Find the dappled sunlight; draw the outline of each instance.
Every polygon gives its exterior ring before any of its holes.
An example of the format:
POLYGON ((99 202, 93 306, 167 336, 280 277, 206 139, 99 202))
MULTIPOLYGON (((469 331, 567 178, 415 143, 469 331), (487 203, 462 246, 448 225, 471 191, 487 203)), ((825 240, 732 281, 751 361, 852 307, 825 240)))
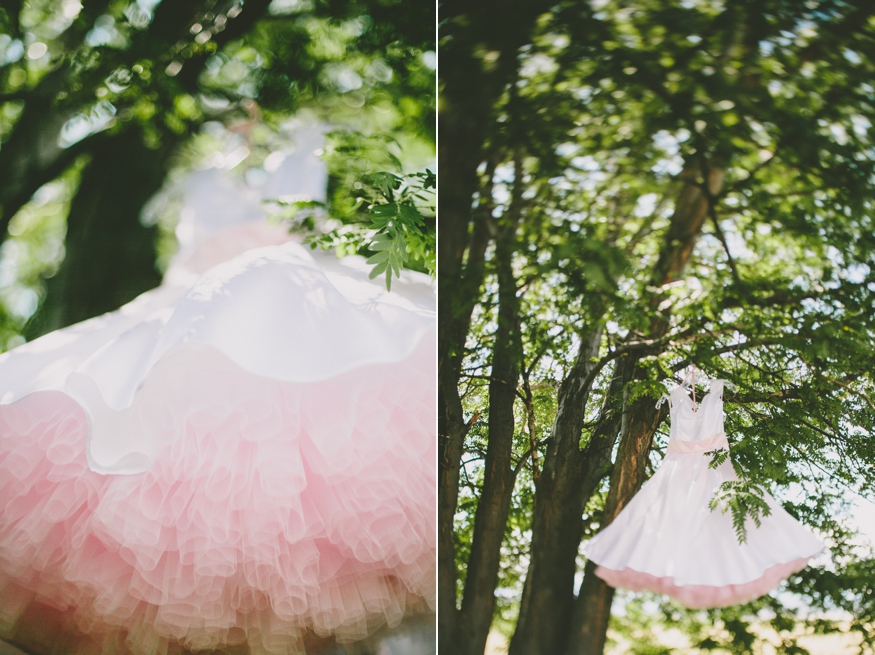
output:
MULTIPOLYGON (((442 191, 452 222, 445 232, 447 278, 439 280, 449 322, 441 343, 446 444, 439 523, 455 540, 442 543, 442 555, 457 565, 440 578, 446 621, 440 635, 460 652, 479 654, 491 632, 503 634, 510 655, 688 652, 794 652, 796 648, 848 650, 848 630, 872 647, 874 608, 868 590, 873 551, 864 545, 867 522, 850 505, 875 489, 871 436, 875 427, 873 348, 875 161, 872 8, 797 3, 740 5, 702 1, 625 3, 601 0, 508 10, 500 35, 488 14, 472 7, 448 9, 441 27, 450 68, 443 68, 442 174, 457 183, 442 191), (725 395, 725 432, 736 482, 720 486, 719 504, 730 507, 737 526, 766 533, 770 522, 755 511, 767 497, 829 546, 798 573, 782 569, 779 590, 734 606, 699 613, 660 601, 623 617, 629 596, 608 587, 581 553, 615 527, 616 544, 602 558, 634 557, 662 574, 627 567, 611 581, 677 592, 708 582, 671 583, 673 571, 699 570, 702 580, 728 572, 729 556, 741 549, 731 528, 699 553, 685 550, 703 535, 686 512, 671 535, 679 547, 665 551, 655 526, 705 489, 701 478, 653 493, 677 453, 668 437, 678 423, 660 400, 693 366, 736 387, 725 395)), ((792 563, 764 541, 746 562, 773 555, 780 564, 792 563)), ((763 567, 752 567, 740 584, 755 583, 763 567)), ((708 514, 708 499, 695 506, 708 514)))

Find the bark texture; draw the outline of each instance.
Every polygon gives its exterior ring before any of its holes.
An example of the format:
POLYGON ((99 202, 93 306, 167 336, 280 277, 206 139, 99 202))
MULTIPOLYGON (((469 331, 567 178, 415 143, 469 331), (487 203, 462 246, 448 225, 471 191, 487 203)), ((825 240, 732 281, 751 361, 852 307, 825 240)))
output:
POLYGON ((484 255, 490 240, 488 224, 490 220, 491 204, 485 202, 475 214, 472 235, 464 268, 458 270, 459 281, 454 303, 444 300, 447 293, 454 293, 452 289, 446 289, 439 294, 439 328, 438 409, 439 467, 438 490, 438 602, 439 642, 445 644, 456 643, 456 591, 457 573, 455 560, 454 519, 458 498, 459 477, 464 441, 469 427, 465 420, 459 390, 459 379, 465 340, 472 314, 484 278, 484 255), (456 304, 451 308, 459 313, 452 316, 446 313, 449 304, 456 304))
POLYGON ((457 630, 460 655, 480 655, 484 652, 494 609, 494 591, 497 584, 503 538, 508 516, 515 477, 512 458, 515 425, 514 410, 522 357, 520 329, 519 300, 512 264, 517 242, 516 233, 522 210, 522 169, 520 154, 515 157, 515 178, 513 197, 508 213, 500 222, 496 245, 495 262, 498 284, 498 324, 493 351, 489 390, 488 438, 483 485, 475 516, 475 525, 465 581, 465 589, 457 630))
MULTIPOLYGON (((655 409, 653 399, 645 396, 626 406, 623 416, 622 435, 615 466, 611 476, 611 486, 604 510, 602 524, 607 525, 612 521, 638 490, 645 480, 646 465, 654 434, 667 413, 666 407, 655 409)), ((571 638, 566 652, 570 655, 591 655, 603 653, 614 590, 595 575, 595 564, 588 562, 579 594, 574 607, 571 638)))
POLYGON ((461 364, 473 309, 478 301, 483 278, 483 256, 494 235, 489 230, 489 216, 474 212, 480 181, 477 171, 482 162, 489 159, 484 150, 491 128, 495 103, 518 67, 517 51, 529 38, 537 16, 550 5, 545 1, 512 0, 509 4, 493 0, 477 3, 450 0, 440 6, 442 91, 438 120, 440 136, 438 150, 441 192, 437 201, 441 226, 438 232, 438 311, 441 318, 438 330, 439 421, 438 532, 438 636, 441 652, 457 652, 464 645, 459 644, 454 531, 454 519, 458 497, 459 473, 464 440, 467 430, 458 389, 461 364), (497 57, 482 58, 484 52, 496 53, 497 57), (503 16, 506 20, 495 21, 497 15, 503 16))
POLYGON ((560 387, 558 407, 542 471, 537 486, 534 505, 530 562, 526 578, 517 627, 509 648, 510 655, 558 652, 566 632, 573 593, 575 558, 582 535, 582 479, 586 460, 581 456, 580 441, 585 408, 591 388, 584 385, 601 346, 602 324, 597 324, 581 337, 581 346, 571 371, 560 387))

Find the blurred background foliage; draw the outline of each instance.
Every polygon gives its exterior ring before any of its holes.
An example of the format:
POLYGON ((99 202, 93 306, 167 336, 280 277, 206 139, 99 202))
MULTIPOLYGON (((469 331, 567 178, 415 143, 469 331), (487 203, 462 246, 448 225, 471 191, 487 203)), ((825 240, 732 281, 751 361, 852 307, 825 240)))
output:
POLYGON ((741 653, 874 652, 872 500, 875 487, 875 372, 871 355, 875 339, 875 3, 850 1, 700 0, 483 2, 473 5, 450 0, 440 16, 439 269, 440 336, 439 635, 455 654, 482 655, 489 635, 501 634, 511 655, 595 655, 613 653, 741 653), (668 440, 668 411, 656 402, 693 364, 738 389, 726 394, 726 432, 745 483, 733 501, 741 510, 766 490, 825 540, 829 551, 764 598, 739 607, 691 612, 660 596, 620 592, 616 599, 581 553, 587 540, 612 518, 660 464, 668 440), (812 634, 840 640, 817 650, 812 634), (868 522, 868 538, 856 533, 868 522))
MULTIPOLYGON (((370 175, 381 172, 404 176, 434 169, 435 129, 435 78, 434 7, 395 0, 13 0, 0 6, 0 225, 4 238, 0 253, 0 351, 51 330, 113 309, 157 284, 174 248, 175 205, 159 192, 191 170, 232 149, 239 161, 223 161, 223 168, 254 186, 271 166, 270 154, 290 143, 289 123, 308 121, 328 126, 322 157, 330 170, 327 200, 306 224, 289 225, 319 235, 348 225, 330 245, 342 255, 353 251, 372 256, 373 209, 387 200, 359 201, 370 175)), ((435 203, 427 197, 416 205, 419 221, 405 266, 434 273, 435 203)), ((291 218, 276 202, 265 210, 281 219, 291 218)))

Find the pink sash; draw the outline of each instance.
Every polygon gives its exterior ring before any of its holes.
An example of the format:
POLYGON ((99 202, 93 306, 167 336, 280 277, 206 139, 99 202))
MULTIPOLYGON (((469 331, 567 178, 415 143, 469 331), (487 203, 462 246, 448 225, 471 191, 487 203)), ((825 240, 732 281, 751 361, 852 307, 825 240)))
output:
POLYGON ((691 441, 683 441, 675 439, 671 439, 668 444, 667 453, 702 453, 722 448, 728 448, 728 442, 726 438, 725 433, 721 432, 703 440, 691 441))

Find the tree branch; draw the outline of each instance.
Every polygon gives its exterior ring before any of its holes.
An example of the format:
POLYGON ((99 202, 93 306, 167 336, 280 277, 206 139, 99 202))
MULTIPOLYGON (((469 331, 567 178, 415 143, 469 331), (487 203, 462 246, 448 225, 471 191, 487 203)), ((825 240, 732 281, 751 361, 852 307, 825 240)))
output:
POLYGON ((714 227, 716 236, 720 242, 727 257, 727 259, 734 281, 738 284, 742 283, 738 271, 734 259, 731 254, 728 244, 718 219, 715 207, 713 203, 709 203, 709 217, 714 227))

